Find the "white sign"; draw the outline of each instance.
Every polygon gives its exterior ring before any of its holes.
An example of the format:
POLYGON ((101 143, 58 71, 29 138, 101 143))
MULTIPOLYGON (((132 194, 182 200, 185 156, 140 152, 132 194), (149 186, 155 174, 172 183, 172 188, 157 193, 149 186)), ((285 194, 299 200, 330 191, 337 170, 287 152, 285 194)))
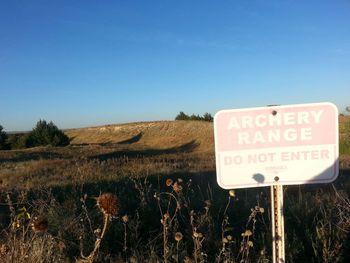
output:
POLYGON ((217 178, 218 184, 225 189, 267 186, 275 184, 283 185, 317 183, 327 183, 336 179, 338 175, 339 165, 338 159, 339 155, 338 138, 338 111, 335 105, 331 103, 317 103, 313 104, 305 104, 242 109, 224 110, 217 112, 214 119, 215 146, 217 178))

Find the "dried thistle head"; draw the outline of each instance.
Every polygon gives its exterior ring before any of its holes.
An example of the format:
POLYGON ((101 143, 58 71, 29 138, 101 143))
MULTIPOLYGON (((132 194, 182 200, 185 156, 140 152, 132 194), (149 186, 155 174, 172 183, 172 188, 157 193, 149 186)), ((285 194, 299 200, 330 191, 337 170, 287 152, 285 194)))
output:
POLYGON ((180 232, 176 232, 174 237, 177 242, 181 241, 183 238, 183 234, 180 232))
POLYGON ((175 182, 172 186, 174 191, 177 193, 178 193, 182 190, 182 186, 179 184, 177 183, 179 182, 175 182))
POLYGON ((253 234, 251 230, 247 229, 245 232, 241 233, 242 238, 243 237, 248 237, 253 235, 251 234, 253 234))
POLYGON ((169 178, 166 180, 166 185, 169 186, 171 186, 173 184, 173 180, 169 178))
POLYGON ((165 213, 163 216, 165 220, 170 219, 170 214, 169 213, 165 213))
POLYGON ((126 223, 124 224, 128 223, 129 220, 128 215, 124 215, 122 218, 123 223, 126 223))
POLYGON ((119 208, 119 202, 116 196, 110 193, 104 193, 97 198, 97 204, 103 214, 108 215, 113 217, 117 215, 119 208))
POLYGON ((198 238, 202 238, 203 236, 203 234, 199 232, 195 231, 193 233, 193 237, 198 238))
POLYGON ((32 226, 32 230, 35 232, 42 232, 46 230, 47 230, 49 224, 48 220, 45 216, 41 215, 39 216, 34 218, 34 219, 31 226, 32 226))

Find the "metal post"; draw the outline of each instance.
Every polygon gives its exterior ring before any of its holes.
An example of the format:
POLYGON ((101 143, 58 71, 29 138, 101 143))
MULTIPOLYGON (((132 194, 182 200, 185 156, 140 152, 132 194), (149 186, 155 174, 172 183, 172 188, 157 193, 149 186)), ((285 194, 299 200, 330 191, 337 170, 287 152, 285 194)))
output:
POLYGON ((271 209, 272 231, 272 239, 273 259, 272 263, 285 263, 285 249, 284 230, 284 226, 283 203, 283 185, 271 185, 271 209))

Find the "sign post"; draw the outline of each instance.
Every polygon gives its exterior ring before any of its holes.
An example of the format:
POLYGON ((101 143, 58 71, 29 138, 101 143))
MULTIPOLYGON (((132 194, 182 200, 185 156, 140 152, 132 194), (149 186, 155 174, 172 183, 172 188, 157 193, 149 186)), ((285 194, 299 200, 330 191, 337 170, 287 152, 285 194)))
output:
POLYGON ((284 223, 283 214, 283 185, 289 185, 319 183, 328 183, 333 181, 337 178, 339 169, 338 120, 338 111, 335 105, 331 103, 315 103, 313 104, 304 104, 228 110, 222 110, 215 114, 214 121, 215 152, 216 158, 217 182, 222 188, 227 189, 270 186, 271 190, 271 201, 273 249, 273 263, 285 263, 284 223))
POLYGON ((270 187, 271 189, 271 210, 272 232, 272 239, 273 263, 285 263, 285 249, 284 226, 283 202, 283 185, 274 185, 270 187))

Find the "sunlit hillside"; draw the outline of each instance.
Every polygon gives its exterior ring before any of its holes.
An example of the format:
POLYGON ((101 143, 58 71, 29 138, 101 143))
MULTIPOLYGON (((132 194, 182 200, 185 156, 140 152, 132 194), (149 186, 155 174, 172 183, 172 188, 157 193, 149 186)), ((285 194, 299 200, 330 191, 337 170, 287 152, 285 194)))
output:
POLYGON ((114 125, 108 125, 96 127, 84 128, 68 130, 64 132, 71 138, 71 144, 107 144, 128 145, 129 147, 138 149, 142 148, 163 149, 185 145, 191 142, 197 146, 192 149, 197 152, 213 151, 214 147, 213 128, 213 124, 210 122, 198 121, 161 121, 157 122, 144 122, 124 124, 114 125))

